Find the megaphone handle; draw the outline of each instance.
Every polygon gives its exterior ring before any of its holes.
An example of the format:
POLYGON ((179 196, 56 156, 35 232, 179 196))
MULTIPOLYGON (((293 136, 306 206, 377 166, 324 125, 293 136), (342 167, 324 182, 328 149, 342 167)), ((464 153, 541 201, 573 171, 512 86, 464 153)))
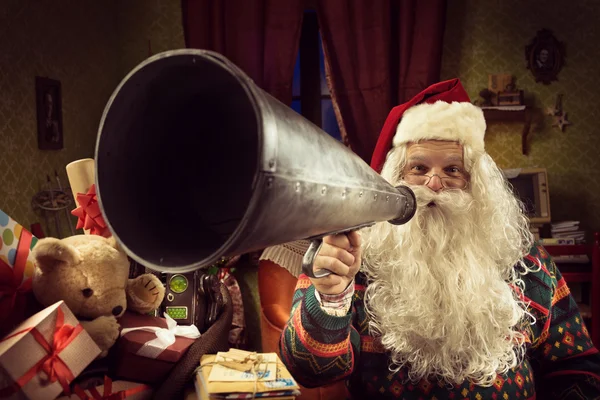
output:
POLYGON ((369 227, 375 224, 375 222, 372 221, 348 228, 327 233, 326 235, 316 236, 309 238, 310 244, 304 255, 302 263, 302 269, 303 273, 312 278, 322 278, 334 273, 327 269, 320 269, 316 274, 313 270, 314 259, 320 250, 323 242, 323 237, 327 235, 333 235, 341 233, 347 233, 367 227, 369 227))
POLYGON ((302 269, 303 273, 312 278, 322 278, 333 273, 329 270, 325 269, 321 269, 315 273, 313 269, 314 260, 320 249, 323 243, 322 237, 310 239, 310 244, 307 250, 304 255, 302 263, 302 269))

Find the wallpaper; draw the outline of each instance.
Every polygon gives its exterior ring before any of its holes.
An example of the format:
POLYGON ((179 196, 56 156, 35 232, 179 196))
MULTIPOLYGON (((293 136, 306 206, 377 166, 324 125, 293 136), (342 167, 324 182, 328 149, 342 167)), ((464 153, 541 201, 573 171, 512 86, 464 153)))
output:
POLYGON ((474 0, 450 0, 448 7, 442 70, 442 79, 457 77, 461 79, 472 100, 479 98, 478 93, 487 86, 489 73, 509 73, 516 77, 516 86, 525 91, 526 103, 536 109, 529 141, 529 156, 521 154, 521 123, 490 124, 486 136, 486 149, 502 168, 533 167, 544 167, 548 169, 553 221, 572 219, 581 220, 582 226, 589 230, 600 230, 600 140, 600 128, 596 119, 600 114, 600 76, 596 64, 600 57, 600 29, 597 23, 600 17, 600 3, 593 0, 570 2, 559 0, 546 1, 540 0, 521 1, 513 0, 478 1, 474 0), (548 28, 566 47, 566 62, 556 81, 548 85, 537 83, 526 66, 525 47, 535 36, 538 30, 548 28), (554 105, 558 93, 563 94, 563 108, 572 124, 562 132, 552 125, 552 117, 544 115, 543 110, 554 105))
POLYGON ((119 43, 119 64, 120 72, 124 76, 132 69, 150 55, 168 50, 177 49, 185 47, 183 31, 180 0, 130 0, 118 2, 117 16, 119 43))
MULTIPOLYGON (((149 54, 149 42, 153 53, 184 46, 180 1, 138 0, 119 1, 65 0, 2 0, 0 14, 0 209, 28 228, 32 222, 40 222, 47 235, 56 235, 56 226, 53 213, 47 220, 43 214, 34 212, 31 206, 31 198, 46 185, 46 176, 50 175, 55 186, 54 171, 58 171, 63 187, 68 185, 65 168, 68 163, 77 159, 93 156, 98 126, 106 102, 122 78, 149 54), (35 91, 35 75, 60 80, 62 89, 62 107, 64 146, 63 150, 39 150, 37 142, 37 125, 35 91)), ((69 235, 67 216, 63 212, 58 214, 62 236, 69 235)), ((74 226, 76 219, 71 216, 70 223, 74 226)))
MULTIPOLYGON (((46 176, 50 175, 55 186, 54 171, 59 172, 63 187, 67 185, 65 165, 74 160, 93 156, 97 126, 106 101, 118 81, 118 64, 114 61, 117 45, 115 9, 113 1, 71 0, 2 0, 0 14, 0 208, 25 227, 36 221, 41 222, 46 234, 56 234, 54 220, 51 216, 47 225, 44 216, 34 213, 30 200, 46 184, 46 176), (61 81, 64 146, 62 150, 38 150, 35 87, 36 75, 61 81)), ((69 234, 65 212, 59 214, 63 235, 69 234)), ((76 223, 75 217, 70 217, 71 223, 76 223)))

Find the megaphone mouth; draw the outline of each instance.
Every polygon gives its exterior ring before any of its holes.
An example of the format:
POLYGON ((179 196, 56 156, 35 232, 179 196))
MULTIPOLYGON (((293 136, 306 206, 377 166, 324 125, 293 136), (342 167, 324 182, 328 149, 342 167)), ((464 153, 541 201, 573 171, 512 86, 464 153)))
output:
POLYGON ((96 183, 102 209, 111 230, 131 257, 151 269, 185 272, 210 263, 214 252, 225 244, 242 220, 252 196, 252 188, 257 174, 260 155, 259 115, 256 111, 251 92, 241 79, 210 57, 199 57, 187 51, 167 57, 156 56, 137 67, 121 83, 106 106, 100 127, 96 149, 96 183))

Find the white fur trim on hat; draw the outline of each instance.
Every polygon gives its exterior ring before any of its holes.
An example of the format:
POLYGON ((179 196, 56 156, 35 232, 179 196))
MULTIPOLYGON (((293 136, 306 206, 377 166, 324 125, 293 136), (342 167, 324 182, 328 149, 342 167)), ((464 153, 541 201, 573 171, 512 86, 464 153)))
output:
POLYGON ((438 101, 432 104, 425 103, 414 106, 405 111, 399 124, 393 140, 393 147, 406 143, 427 140, 434 140, 457 141, 472 148, 472 150, 484 152, 484 137, 486 129, 486 122, 481 108, 466 102, 455 102, 449 103, 442 101, 438 101))

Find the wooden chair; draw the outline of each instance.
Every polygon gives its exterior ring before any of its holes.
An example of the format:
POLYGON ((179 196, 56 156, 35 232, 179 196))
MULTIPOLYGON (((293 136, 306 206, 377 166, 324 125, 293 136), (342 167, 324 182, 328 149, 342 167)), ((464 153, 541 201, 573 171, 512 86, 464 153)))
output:
MULTIPOLYGON (((297 279, 281 266, 269 260, 259 260, 258 281, 261 309, 261 328, 262 352, 275 352, 279 354, 279 343, 282 332, 287 323, 290 315, 293 297, 297 279)), ((348 398, 347 388, 343 382, 339 381, 334 383, 314 388, 306 388, 301 385, 301 394, 296 400, 339 400, 348 398)))
MULTIPOLYGON (((594 242, 590 244, 566 245, 545 245, 544 247, 549 254, 554 257, 561 256, 567 256, 586 255, 589 259, 589 263, 574 263, 564 262, 556 263, 562 275, 569 286, 579 283, 589 284, 589 291, 591 294, 589 302, 589 316, 587 325, 590 329, 591 338, 595 346, 600 348, 600 232, 594 233, 594 242)), ((581 307, 583 311, 588 311, 585 304, 581 307)), ((582 316, 588 313, 582 312, 582 316)))

